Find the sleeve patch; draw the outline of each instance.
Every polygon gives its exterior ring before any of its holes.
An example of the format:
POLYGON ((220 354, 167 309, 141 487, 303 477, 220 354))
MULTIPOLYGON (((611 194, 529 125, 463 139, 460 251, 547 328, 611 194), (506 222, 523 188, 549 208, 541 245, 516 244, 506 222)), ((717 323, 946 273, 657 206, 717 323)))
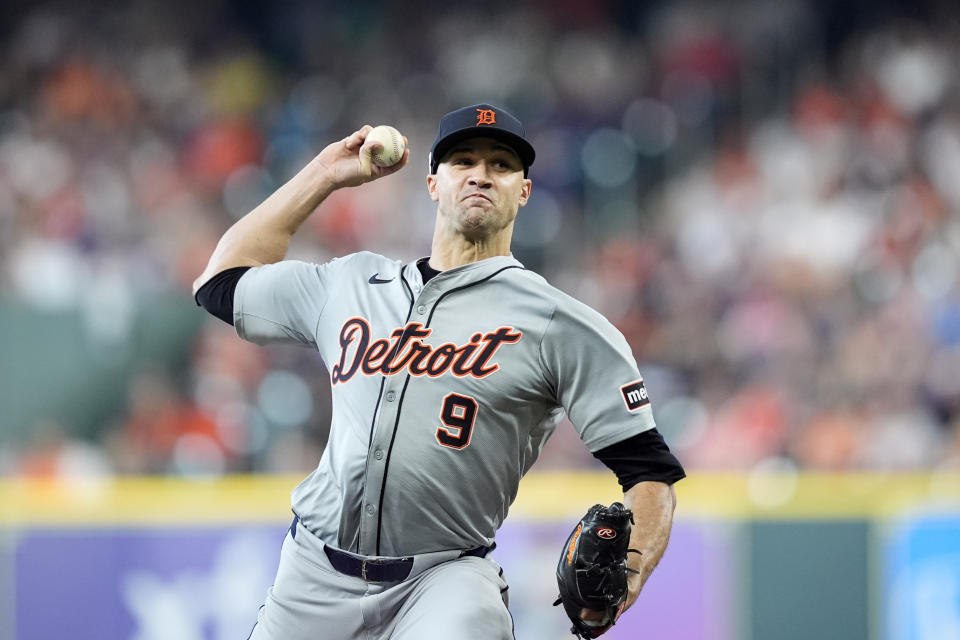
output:
POLYGON ((650 403, 647 391, 642 380, 640 380, 621 387, 621 392, 628 411, 634 411, 650 403))

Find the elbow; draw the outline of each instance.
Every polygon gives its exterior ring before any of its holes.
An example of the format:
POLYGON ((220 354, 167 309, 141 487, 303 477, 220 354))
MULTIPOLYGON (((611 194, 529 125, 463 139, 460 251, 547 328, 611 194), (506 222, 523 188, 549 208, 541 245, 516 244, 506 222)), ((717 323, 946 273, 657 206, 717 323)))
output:
POLYGON ((637 503, 642 503, 651 508, 656 508, 665 513, 674 514, 677 504, 677 496, 673 485, 663 481, 644 481, 633 486, 625 492, 624 499, 629 508, 636 508, 637 503))
POLYGON ((198 292, 202 286, 206 283, 209 278, 207 275, 206 271, 205 271, 195 279, 192 284, 192 295, 195 299, 198 292))

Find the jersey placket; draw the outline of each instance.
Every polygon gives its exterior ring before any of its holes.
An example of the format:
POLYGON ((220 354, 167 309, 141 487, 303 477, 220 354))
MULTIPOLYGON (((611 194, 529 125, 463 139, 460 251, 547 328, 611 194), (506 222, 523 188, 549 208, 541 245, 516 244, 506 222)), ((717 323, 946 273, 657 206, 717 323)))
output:
MULTIPOLYGON (((401 437, 402 401, 412 376, 408 373, 386 376, 380 406, 368 452, 367 469, 363 497, 359 552, 364 555, 381 555, 380 543, 383 527, 402 528, 401 523, 392 521, 388 523, 381 523, 384 496, 389 480, 390 455, 394 438, 401 437)), ((421 287, 415 284, 413 290, 417 292, 409 322, 424 323, 439 293, 435 287, 421 287)), ((393 473, 399 472, 397 465, 403 461, 395 461, 393 473)))

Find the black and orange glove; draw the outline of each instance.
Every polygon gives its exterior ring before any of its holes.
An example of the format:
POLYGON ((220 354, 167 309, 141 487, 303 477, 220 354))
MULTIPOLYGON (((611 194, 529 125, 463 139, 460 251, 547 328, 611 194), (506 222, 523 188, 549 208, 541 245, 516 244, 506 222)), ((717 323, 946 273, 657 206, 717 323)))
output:
POLYGON ((571 631, 575 636, 586 639, 599 637, 614 624, 628 593, 627 573, 633 571, 626 566, 627 552, 639 552, 628 548, 633 513, 617 501, 608 507, 598 504, 591 507, 568 538, 557 566, 557 578, 560 594, 553 606, 562 604, 573 624, 571 631), (596 620, 584 620, 581 616, 583 609, 603 612, 603 618, 596 620))

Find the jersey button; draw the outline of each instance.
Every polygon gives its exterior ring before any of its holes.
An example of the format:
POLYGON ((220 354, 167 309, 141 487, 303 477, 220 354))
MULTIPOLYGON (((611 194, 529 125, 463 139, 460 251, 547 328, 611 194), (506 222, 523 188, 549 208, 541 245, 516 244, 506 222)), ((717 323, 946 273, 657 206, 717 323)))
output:
POLYGON ((394 391, 389 391, 386 395, 386 400, 389 402, 393 402, 395 399, 396 395, 394 391))
POLYGON ((417 308, 417 312, 422 315, 425 313, 426 309, 427 308, 423 305, 419 305, 417 308))
POLYGON ((379 460, 383 459, 384 454, 382 450, 375 450, 374 455, 375 459, 379 460))
POLYGON ((366 507, 366 511, 368 515, 372 515, 374 514, 376 510, 375 506, 371 504, 367 504, 366 507))

